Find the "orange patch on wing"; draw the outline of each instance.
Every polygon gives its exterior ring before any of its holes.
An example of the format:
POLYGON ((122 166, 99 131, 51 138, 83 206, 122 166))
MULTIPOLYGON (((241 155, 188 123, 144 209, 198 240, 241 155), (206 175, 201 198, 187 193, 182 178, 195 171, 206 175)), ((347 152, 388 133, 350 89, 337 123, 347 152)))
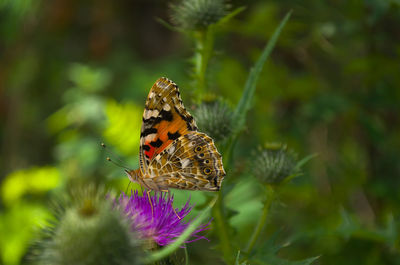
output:
POLYGON ((173 117, 172 121, 162 121, 153 128, 157 128, 157 138, 154 138, 153 141, 154 142, 158 140, 162 141, 162 145, 159 147, 154 147, 148 142, 145 143, 150 147, 150 151, 145 151, 145 154, 151 159, 156 155, 163 151, 167 147, 174 141, 168 138, 168 133, 173 134, 177 132, 181 135, 188 134, 187 124, 177 112, 172 112, 173 117))

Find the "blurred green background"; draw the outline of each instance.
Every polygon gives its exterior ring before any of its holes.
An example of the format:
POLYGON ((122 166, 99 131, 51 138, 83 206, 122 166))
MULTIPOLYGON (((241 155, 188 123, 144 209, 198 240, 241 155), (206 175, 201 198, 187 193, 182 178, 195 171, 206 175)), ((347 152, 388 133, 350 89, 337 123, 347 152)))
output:
MULTIPOLYGON (((281 19, 291 9, 293 13, 259 79, 254 105, 248 116, 247 126, 234 153, 235 167, 227 170, 234 173, 235 188, 226 197, 227 206, 236 212, 229 220, 236 246, 243 245, 256 222, 261 208, 260 189, 245 168, 249 156, 257 156, 257 147, 267 142, 284 142, 301 157, 317 154, 304 168, 302 175, 283 188, 278 200, 272 207, 264 237, 268 238, 278 232, 278 241, 294 242, 278 254, 291 261, 320 255, 315 264, 400 264, 399 225, 400 192, 400 0, 369 0, 331 1, 309 0, 230 1, 232 7, 247 6, 245 10, 220 29, 215 40, 215 54, 211 59, 207 76, 210 97, 217 94, 232 105, 239 101, 248 72, 281 19)), ((139 131, 145 99, 152 84, 158 77, 165 76, 179 84, 184 102, 189 111, 194 108, 190 58, 194 50, 192 42, 182 34, 170 30, 157 22, 157 17, 169 21, 169 1, 69 1, 0 0, 0 7, 0 245, 0 264, 9 265, 26 263, 29 244, 49 216, 49 199, 72 186, 92 181, 103 183, 117 191, 126 189, 128 181, 122 169, 108 163, 99 143, 104 142, 121 157, 129 167, 136 168, 138 164, 139 131)), ((217 264, 219 254, 213 247, 213 234, 210 243, 199 241, 188 246, 194 264, 217 264)), ((200 192, 191 192, 192 200, 201 205, 207 196, 200 192)), ((177 191, 177 202, 187 200, 188 193, 177 191)))

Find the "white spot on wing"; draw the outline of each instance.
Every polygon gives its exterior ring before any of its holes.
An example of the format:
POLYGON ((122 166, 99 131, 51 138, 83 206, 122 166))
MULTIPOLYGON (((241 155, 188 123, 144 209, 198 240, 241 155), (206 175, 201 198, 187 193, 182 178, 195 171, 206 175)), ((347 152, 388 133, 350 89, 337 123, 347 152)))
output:
POLYGON ((167 151, 169 154, 173 154, 174 153, 176 148, 175 145, 171 145, 170 149, 169 147, 167 151))
POLYGON ((181 161, 182 168, 183 168, 187 167, 190 163, 190 159, 186 158, 182 160, 181 161))
POLYGON ((156 109, 155 108, 152 112, 151 116, 153 117, 157 117, 159 115, 159 111, 156 109))
POLYGON ((159 111, 156 109, 152 110, 147 110, 145 111, 143 116, 144 116, 145 119, 148 119, 152 117, 157 117, 159 115, 159 111))
POLYGON ((156 133, 151 134, 147 135, 144 139, 145 139, 144 142, 148 142, 151 141, 156 137, 156 133))
POLYGON ((146 110, 143 115, 144 118, 147 119, 149 118, 151 110, 150 112, 150 110, 146 110))
POLYGON ((168 111, 172 110, 171 109, 170 105, 168 104, 164 104, 163 109, 163 110, 168 111))

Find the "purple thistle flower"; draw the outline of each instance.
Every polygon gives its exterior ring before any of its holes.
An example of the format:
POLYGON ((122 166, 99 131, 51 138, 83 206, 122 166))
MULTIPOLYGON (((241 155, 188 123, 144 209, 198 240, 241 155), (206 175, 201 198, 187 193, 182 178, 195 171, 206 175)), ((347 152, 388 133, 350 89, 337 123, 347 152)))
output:
MULTIPOLYGON (((119 204, 127 215, 132 221, 133 230, 134 229, 139 232, 139 233, 143 239, 151 239, 159 245, 162 246, 170 244, 183 233, 190 223, 183 220, 190 212, 192 208, 189 205, 190 198, 187 202, 179 211, 178 207, 174 212, 173 203, 173 196, 167 196, 163 193, 160 195, 150 195, 150 200, 145 190, 141 196, 137 190, 130 196, 122 194, 119 199, 119 204)), ((192 242, 201 239, 209 240, 203 236, 198 235, 199 232, 209 229, 209 222, 198 227, 192 234, 193 239, 184 243, 192 242)))

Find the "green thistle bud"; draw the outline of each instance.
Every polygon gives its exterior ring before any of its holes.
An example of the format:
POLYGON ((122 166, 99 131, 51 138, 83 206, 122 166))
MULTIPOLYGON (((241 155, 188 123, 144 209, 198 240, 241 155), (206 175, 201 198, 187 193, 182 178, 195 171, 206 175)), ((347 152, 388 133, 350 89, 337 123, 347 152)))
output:
POLYGON ((287 151, 287 146, 282 144, 276 143, 266 144, 264 148, 260 148, 257 152, 257 154, 253 160, 251 167, 252 173, 260 180, 265 183, 270 184, 279 184, 288 177, 295 173, 296 163, 296 155, 291 151, 287 151))
POLYGON ((58 220, 54 222, 53 227, 47 230, 47 239, 39 243, 38 264, 66 265, 69 264, 88 265, 95 264, 97 265, 116 264, 141 264, 139 258, 143 255, 140 251, 139 242, 132 231, 129 223, 121 214, 119 210, 113 208, 110 202, 106 198, 105 194, 101 192, 95 192, 89 189, 89 191, 79 192, 73 199, 71 205, 59 213, 58 220))
POLYGON ((203 103, 195 110, 194 115, 196 119, 196 123, 201 130, 210 136, 216 141, 219 142, 229 137, 232 132, 233 116, 233 112, 229 105, 222 101, 216 101, 209 103, 203 103))
POLYGON ((171 19, 174 24, 184 29, 195 30, 201 30, 205 29, 209 26, 216 23, 228 13, 229 6, 225 0, 184 0, 178 5, 171 5, 171 19))

